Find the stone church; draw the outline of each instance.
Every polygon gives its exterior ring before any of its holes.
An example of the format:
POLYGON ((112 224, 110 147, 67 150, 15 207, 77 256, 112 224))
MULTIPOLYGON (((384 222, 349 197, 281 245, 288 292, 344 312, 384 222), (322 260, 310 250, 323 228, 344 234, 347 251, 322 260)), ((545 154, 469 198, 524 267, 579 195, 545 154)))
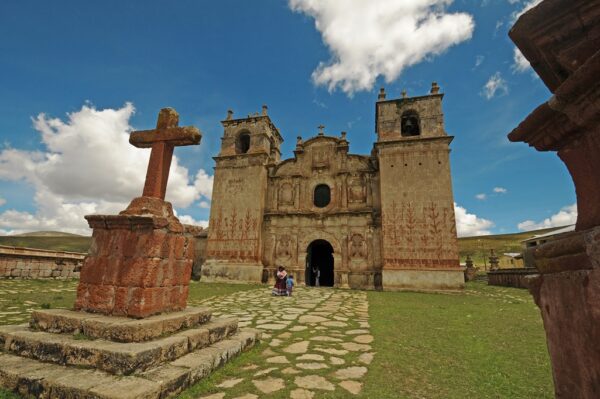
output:
POLYGON ((304 140, 298 136, 293 158, 281 160, 280 148, 284 139, 263 106, 262 112, 237 119, 229 110, 224 126, 221 149, 215 160, 214 184, 208 232, 201 275, 204 281, 230 281, 271 282, 278 266, 283 266, 301 284, 349 288, 394 290, 401 289, 434 290, 459 289, 465 284, 459 264, 449 158, 449 145, 453 137, 445 133, 442 109, 443 96, 434 82, 430 93, 423 96, 388 99, 382 88, 375 104, 375 141, 370 155, 350 154, 346 132, 336 136, 325 135, 322 125, 316 136, 304 140))

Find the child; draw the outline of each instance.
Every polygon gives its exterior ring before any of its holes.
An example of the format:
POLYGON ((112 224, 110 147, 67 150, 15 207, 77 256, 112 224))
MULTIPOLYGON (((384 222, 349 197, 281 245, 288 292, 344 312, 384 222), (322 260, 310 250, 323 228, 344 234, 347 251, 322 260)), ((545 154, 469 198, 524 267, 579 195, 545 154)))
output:
POLYGON ((289 275, 286 282, 287 296, 292 296, 292 293, 294 284, 293 275, 289 275))

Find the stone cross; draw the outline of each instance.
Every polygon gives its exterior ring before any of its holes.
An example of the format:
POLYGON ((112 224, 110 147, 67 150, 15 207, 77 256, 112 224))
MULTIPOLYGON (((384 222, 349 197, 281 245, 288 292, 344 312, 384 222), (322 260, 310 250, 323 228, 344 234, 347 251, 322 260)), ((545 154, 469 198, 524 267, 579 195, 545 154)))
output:
POLYGON ((324 130, 322 130, 326 127, 325 126, 321 124, 321 125, 318 126, 319 132, 318 134, 322 136, 323 134, 324 136, 324 130))
POLYGON ((163 108, 159 113, 156 129, 132 132, 129 139, 130 144, 139 148, 152 148, 147 171, 145 183, 142 196, 158 198, 164 200, 168 178, 174 147, 179 146, 194 145, 200 143, 201 135, 197 128, 192 126, 178 127, 179 119, 178 113, 172 108, 163 108))

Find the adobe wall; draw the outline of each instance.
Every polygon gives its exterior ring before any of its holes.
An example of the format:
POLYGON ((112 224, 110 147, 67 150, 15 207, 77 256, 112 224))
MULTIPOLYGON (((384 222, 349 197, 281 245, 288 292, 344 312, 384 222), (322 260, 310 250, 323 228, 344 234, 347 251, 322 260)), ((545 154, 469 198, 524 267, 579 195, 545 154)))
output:
POLYGON ((73 252, 57 251, 27 248, 7 246, 0 246, 0 278, 6 279, 10 278, 15 279, 67 278, 79 278, 81 267, 86 254, 73 252))

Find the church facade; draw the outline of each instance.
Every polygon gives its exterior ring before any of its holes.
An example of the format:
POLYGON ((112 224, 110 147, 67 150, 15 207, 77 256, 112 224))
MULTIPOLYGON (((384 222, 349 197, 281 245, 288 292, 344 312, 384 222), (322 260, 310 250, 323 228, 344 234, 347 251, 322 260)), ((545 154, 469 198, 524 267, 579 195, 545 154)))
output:
POLYGON ((283 138, 263 107, 262 112, 235 120, 231 111, 223 122, 224 132, 220 153, 216 156, 212 202, 202 277, 204 281, 230 281, 271 282, 278 266, 284 266, 299 284, 329 286, 344 288, 440 290, 463 288, 464 280, 459 264, 449 160, 449 145, 452 139, 444 130, 441 93, 435 82, 428 95, 387 100, 383 88, 375 105, 375 141, 370 155, 351 154, 345 131, 338 136, 325 135, 321 126, 318 135, 305 140, 298 136, 293 158, 280 160, 280 148, 283 138))

